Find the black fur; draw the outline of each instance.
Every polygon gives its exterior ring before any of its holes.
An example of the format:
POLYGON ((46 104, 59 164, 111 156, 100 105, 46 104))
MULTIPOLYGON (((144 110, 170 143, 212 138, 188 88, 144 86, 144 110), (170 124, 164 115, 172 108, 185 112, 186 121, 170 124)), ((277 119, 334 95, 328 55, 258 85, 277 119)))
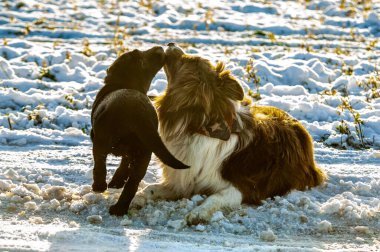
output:
POLYGON ((111 153, 122 158, 121 162, 108 186, 112 188, 124 188, 118 202, 110 208, 110 214, 119 216, 127 213, 130 203, 138 188, 138 184, 144 177, 153 151, 165 164, 177 169, 184 169, 189 167, 177 160, 166 148, 158 134, 158 120, 156 112, 151 102, 146 94, 149 88, 152 79, 163 65, 165 60, 163 49, 158 46, 146 51, 135 50, 124 54, 117 59, 107 71, 107 76, 105 80, 105 85, 99 92, 94 102, 91 117, 92 125, 91 138, 93 142, 94 169, 93 176, 94 181, 92 187, 95 192, 102 192, 107 189, 106 176, 106 156, 111 153))

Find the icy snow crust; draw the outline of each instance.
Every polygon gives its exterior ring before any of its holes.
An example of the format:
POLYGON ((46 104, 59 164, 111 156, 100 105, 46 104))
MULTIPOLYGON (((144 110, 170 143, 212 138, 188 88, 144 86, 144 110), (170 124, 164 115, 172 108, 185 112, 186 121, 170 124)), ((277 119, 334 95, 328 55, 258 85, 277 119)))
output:
MULTIPOLYGON (((219 211, 215 213, 210 223, 189 227, 185 224, 184 216, 204 200, 205 196, 197 195, 191 198, 171 202, 165 201, 150 202, 141 210, 131 209, 128 215, 122 218, 111 217, 108 213, 108 209, 119 197, 120 190, 109 190, 102 194, 94 194, 91 189, 91 171, 92 167, 91 150, 89 145, 74 147, 52 145, 23 147, 5 146, 0 147, 1 163, 0 188, 0 222, 1 226, 0 241, 0 249, 9 249, 54 250, 61 248, 87 251, 91 249, 116 251, 120 248, 136 248, 140 251, 151 249, 181 251, 230 249, 235 251, 270 250, 280 249, 289 250, 315 251, 322 249, 371 249, 379 248, 380 221, 380 179, 378 159, 368 158, 376 152, 370 150, 361 152, 353 151, 336 151, 317 145, 317 160, 327 171, 330 177, 326 185, 304 192, 295 191, 284 197, 277 197, 273 200, 268 200, 258 207, 244 205, 240 208, 232 211, 219 211)), ((161 172, 153 159, 144 181, 150 183, 157 181, 161 172)), ((108 163, 108 179, 110 179, 118 164, 117 158, 111 158, 108 163)))
MULTIPOLYGON (((153 1, 152 5, 129 1, 116 4, 91 1, 62 1, 0 1, 0 78, 0 250, 83 251, 94 250, 169 251, 220 250, 243 251, 261 250, 314 251, 328 249, 364 251, 380 249, 380 99, 376 95, 379 91, 371 81, 379 85, 380 47, 376 41, 380 36, 380 3, 372 3, 369 8, 361 4, 351 8, 349 0, 342 9, 339 1, 326 0, 296 1, 221 1, 193 2, 153 1), (317 161, 327 172, 330 180, 324 185, 305 192, 295 191, 286 196, 266 200, 260 207, 243 205, 240 209, 215 212, 211 223, 188 227, 183 220, 184 216, 206 198, 202 195, 173 202, 162 201, 150 202, 141 210, 131 209, 128 217, 118 218, 109 216, 108 209, 118 198, 120 190, 109 190, 101 195, 91 192, 92 155, 89 136, 91 107, 97 91, 102 87, 107 68, 116 57, 114 42, 115 32, 126 47, 143 49, 173 41, 178 43, 189 53, 201 55, 215 62, 222 59, 248 92, 257 88, 247 78, 245 67, 251 58, 260 80, 261 99, 257 104, 277 106, 301 121, 314 137, 317 161), (366 150, 353 149, 361 144, 352 114, 346 109, 338 114, 342 99, 348 99, 354 111, 360 113, 365 144, 370 148, 366 150), (352 135, 340 134, 337 128, 344 119, 352 135), (88 39, 89 47, 84 46, 84 39, 88 39)), ((167 83, 164 72, 160 71, 152 82, 150 94, 161 94, 167 83)), ((158 164, 153 159, 143 183, 158 182, 161 175, 158 164)), ((108 160, 108 179, 112 175, 119 162, 115 157, 108 160)))

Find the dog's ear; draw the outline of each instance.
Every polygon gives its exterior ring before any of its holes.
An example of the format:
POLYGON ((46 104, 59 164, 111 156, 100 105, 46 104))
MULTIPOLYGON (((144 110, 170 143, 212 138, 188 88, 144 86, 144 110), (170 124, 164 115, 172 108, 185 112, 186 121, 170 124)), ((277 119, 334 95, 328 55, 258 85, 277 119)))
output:
POLYGON ((244 92, 242 86, 237 82, 238 81, 230 76, 226 78, 224 78, 222 79, 222 83, 221 87, 223 91, 226 96, 233 100, 239 100, 239 101, 243 100, 244 96, 244 92))
POLYGON ((244 96, 244 92, 242 87, 235 78, 231 75, 229 70, 225 70, 225 64, 219 61, 215 68, 216 73, 217 72, 219 80, 218 86, 227 97, 234 100, 243 100, 244 96))

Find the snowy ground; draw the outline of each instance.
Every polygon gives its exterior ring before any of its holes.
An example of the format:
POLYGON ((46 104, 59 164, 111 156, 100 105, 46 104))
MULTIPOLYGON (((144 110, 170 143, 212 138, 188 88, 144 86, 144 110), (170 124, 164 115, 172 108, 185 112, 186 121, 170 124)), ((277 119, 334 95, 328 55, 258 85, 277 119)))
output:
MULTIPOLYGON (((287 1, 194 1, 190 3, 167 1, 61 1, 0 1, 0 87, 0 250, 115 251, 127 248, 132 251, 161 251, 228 250, 232 251, 273 250, 311 251, 328 249, 361 251, 380 250, 380 42, 380 3, 376 1, 335 1, 331 0, 287 1), (108 216, 108 208, 118 197, 118 190, 95 195, 91 191, 91 144, 89 137, 91 105, 98 90, 102 86, 106 68, 122 51, 134 48, 144 49, 154 45, 163 45, 172 41, 179 43, 188 53, 199 54, 213 61, 223 60, 244 86, 247 93, 256 98, 257 89, 248 72, 259 77, 258 90, 262 99, 254 102, 280 107, 301 121, 314 137, 317 162, 328 172, 329 180, 325 185, 306 192, 293 192, 285 197, 268 200, 259 207, 245 205, 236 210, 216 213, 211 224, 189 227, 184 224, 183 217, 205 198, 200 196, 173 202, 152 202, 140 211, 132 209, 127 219, 108 216), (256 71, 249 70, 250 63, 256 71)), ((152 83, 150 94, 162 93, 167 83, 164 72, 160 71, 152 83)), ((157 181, 161 175, 158 166, 153 159, 144 182, 149 183, 157 181)), ((109 177, 114 171, 118 162, 117 158, 109 158, 109 177)))

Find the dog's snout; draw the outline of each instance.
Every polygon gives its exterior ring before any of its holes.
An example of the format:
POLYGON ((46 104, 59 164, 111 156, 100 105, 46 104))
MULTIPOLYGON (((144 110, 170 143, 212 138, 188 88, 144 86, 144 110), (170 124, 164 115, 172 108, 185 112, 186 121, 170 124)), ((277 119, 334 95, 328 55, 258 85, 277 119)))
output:
POLYGON ((168 43, 168 46, 165 51, 166 56, 170 58, 171 57, 177 57, 182 55, 184 54, 183 50, 175 43, 172 42, 168 43))

